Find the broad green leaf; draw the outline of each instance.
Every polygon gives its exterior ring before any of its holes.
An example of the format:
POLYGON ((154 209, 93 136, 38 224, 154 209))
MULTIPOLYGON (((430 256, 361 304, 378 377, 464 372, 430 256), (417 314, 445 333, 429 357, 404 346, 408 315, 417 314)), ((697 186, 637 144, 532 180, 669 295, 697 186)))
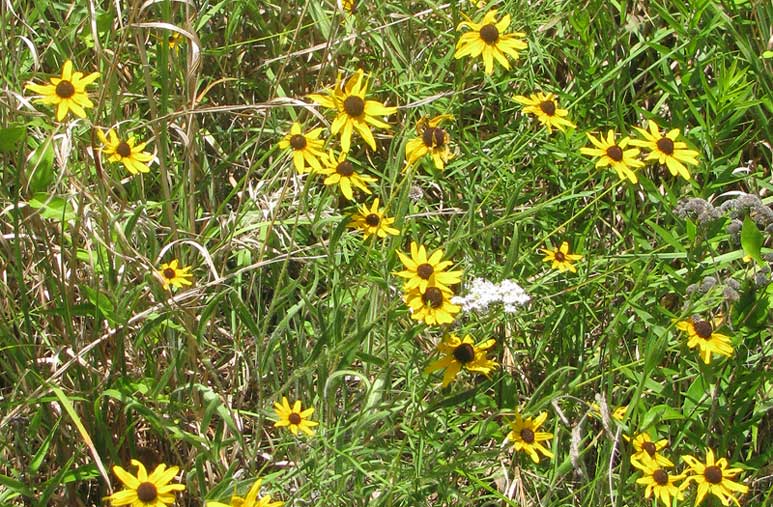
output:
POLYGON ((744 254, 754 259, 760 265, 764 265, 766 264, 762 258, 760 250, 763 242, 763 237, 753 220, 748 215, 744 220, 741 233, 741 243, 743 248, 744 254))
POLYGON ((29 157, 27 167, 29 174, 29 188, 32 193, 36 193, 46 191, 54 179, 53 165, 54 155, 53 143, 48 140, 36 148, 29 157))
POLYGON ((66 222, 74 220, 77 216, 72 207, 67 200, 61 197, 56 197, 50 198, 46 193, 37 193, 28 201, 28 205, 32 208, 41 210, 40 214, 43 218, 66 222))
POLYGON ((0 128, 0 153, 7 153, 12 152, 17 149, 18 146, 25 136, 26 132, 26 127, 9 127, 7 128, 0 128))

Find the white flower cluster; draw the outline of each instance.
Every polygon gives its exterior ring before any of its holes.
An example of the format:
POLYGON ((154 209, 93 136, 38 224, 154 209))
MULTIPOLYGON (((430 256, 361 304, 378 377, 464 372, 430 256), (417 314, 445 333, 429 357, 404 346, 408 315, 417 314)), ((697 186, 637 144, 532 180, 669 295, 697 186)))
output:
POLYGON ((482 278, 476 278, 472 282, 468 292, 466 296, 455 296, 451 298, 451 303, 461 306, 464 312, 486 312, 490 304, 502 302, 505 313, 514 313, 517 306, 521 306, 528 302, 530 298, 525 292, 515 281, 507 279, 498 284, 492 282, 482 278))

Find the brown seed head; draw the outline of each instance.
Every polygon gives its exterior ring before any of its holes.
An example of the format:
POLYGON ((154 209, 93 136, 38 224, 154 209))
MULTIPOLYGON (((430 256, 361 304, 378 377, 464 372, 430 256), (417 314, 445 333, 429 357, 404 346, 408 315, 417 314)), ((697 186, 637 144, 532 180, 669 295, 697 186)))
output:
POLYGON ((356 118, 362 115, 364 111, 365 104, 362 98, 352 95, 347 97, 344 101, 344 109, 347 114, 351 117, 355 117, 356 118))
POLYGON ((74 95, 76 91, 74 86, 71 82, 66 80, 62 80, 56 85, 55 92, 57 96, 63 99, 69 99, 74 95))
POLYGON ((467 364, 475 359, 475 353, 474 348, 471 344, 467 343, 463 343, 455 348, 453 355, 455 359, 459 362, 463 364, 467 364))
POLYGON ((481 38, 486 44, 491 45, 495 44, 499 38, 499 32, 497 28, 494 24, 487 24, 482 27, 479 32, 481 38))

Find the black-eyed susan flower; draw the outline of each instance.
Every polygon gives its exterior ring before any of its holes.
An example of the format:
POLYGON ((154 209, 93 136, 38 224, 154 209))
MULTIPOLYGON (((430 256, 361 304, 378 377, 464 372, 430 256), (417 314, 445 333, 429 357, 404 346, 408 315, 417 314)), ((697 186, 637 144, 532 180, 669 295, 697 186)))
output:
POLYGON ((338 8, 345 12, 349 14, 355 14, 356 8, 357 0, 337 0, 337 4, 338 8))
POLYGON ((310 94, 309 98, 324 107, 337 110, 337 115, 331 126, 331 134, 336 135, 340 134, 342 151, 347 153, 350 149, 352 132, 356 130, 369 146, 375 150, 376 144, 370 126, 379 128, 388 129, 389 125, 377 118, 389 116, 397 111, 397 107, 387 107, 381 102, 365 99, 369 82, 364 76, 364 72, 361 68, 347 81, 342 90, 339 83, 332 89, 326 90, 327 95, 319 94, 310 94))
POLYGON ((527 44, 523 39, 526 33, 516 32, 509 34, 505 33, 510 24, 511 18, 507 13, 498 23, 496 20, 497 10, 490 10, 479 24, 471 21, 462 21, 457 28, 457 32, 466 26, 472 30, 464 33, 457 42, 454 57, 458 59, 467 56, 477 57, 482 55, 486 74, 493 74, 495 58, 505 69, 510 69, 510 65, 506 55, 516 60, 519 58, 519 51, 527 48, 527 44))
POLYGON ((165 464, 159 464, 149 476, 144 466, 140 461, 132 459, 131 464, 137 467, 137 473, 135 477, 120 466, 114 466, 113 471, 126 488, 105 498, 114 506, 130 505, 132 507, 165 507, 174 503, 175 499, 174 491, 182 491, 186 488, 183 484, 168 484, 176 477, 180 467, 174 466, 167 468, 165 464))
POLYGON ((150 170, 147 163, 151 161, 154 157, 149 153, 143 151, 148 143, 141 143, 137 144, 135 136, 131 136, 126 140, 121 140, 113 129, 109 129, 106 136, 101 130, 97 130, 97 134, 103 145, 101 152, 109 157, 107 161, 114 162, 120 162, 131 174, 146 173, 150 170))
POLYGON ((312 129, 307 133, 303 133, 300 123, 294 122, 292 125, 289 133, 285 135, 278 145, 280 149, 285 149, 292 148, 292 153, 293 163, 299 175, 310 171, 305 165, 317 171, 321 169, 320 158, 324 157, 323 141, 319 137, 323 129, 319 128, 312 129))
POLYGON ((179 32, 173 31, 167 38, 167 44, 169 49, 176 52, 179 52, 180 45, 183 41, 185 39, 183 35, 179 32))
POLYGON ((327 155, 322 158, 322 168, 317 172, 328 176, 322 181, 327 186, 338 185, 345 198, 349 200, 353 200, 353 187, 358 188, 367 194, 373 193, 366 184, 376 183, 377 179, 367 175, 360 174, 355 170, 355 166, 349 161, 347 152, 342 151, 337 157, 331 149, 327 155))
POLYGON ((423 293, 417 288, 410 290, 405 293, 404 300, 411 310, 411 318, 429 325, 438 325, 449 324, 453 322, 455 318, 455 314, 459 313, 461 308, 450 301, 453 294, 450 290, 434 287, 428 287, 423 293))
POLYGON ((365 205, 360 205, 358 213, 354 214, 349 225, 362 231, 365 239, 374 234, 381 238, 385 238, 389 235, 398 235, 401 231, 391 226, 396 219, 390 218, 384 216, 384 210, 379 208, 379 198, 375 198, 370 208, 365 205))
POLYGON ((538 452, 549 458, 553 458, 553 453, 541 444, 553 438, 553 433, 539 431, 540 426, 547 420, 547 412, 543 412, 535 418, 529 417, 525 419, 516 411, 516 419, 510 422, 510 426, 511 430, 507 436, 508 441, 512 443, 514 451, 522 451, 528 454, 534 463, 539 463, 540 457, 538 452))
POLYGON ((176 288, 180 288, 184 285, 187 286, 192 284, 191 280, 192 274, 190 273, 191 267, 179 267, 177 259, 173 259, 170 263, 163 263, 158 271, 158 274, 163 282, 163 288, 168 290, 171 285, 176 288))
POLYGON ((653 441, 648 433, 644 432, 635 435, 633 439, 625 438, 631 442, 635 452, 631 456, 631 461, 645 462, 648 459, 654 460, 656 464, 662 467, 673 467, 675 464, 659 452, 668 446, 668 440, 664 439, 653 441))
POLYGON ((427 155, 431 157, 437 169, 443 170, 446 164, 452 157, 452 153, 450 149, 450 137, 446 130, 439 126, 442 121, 454 119, 452 115, 445 114, 429 119, 423 117, 417 122, 416 129, 418 137, 411 139, 406 145, 406 152, 407 166, 411 165, 418 160, 427 155))
POLYGON ((613 168, 621 180, 627 179, 634 184, 638 183, 638 178, 633 169, 643 167, 645 164, 636 158, 641 151, 637 148, 626 149, 632 140, 626 136, 616 143, 615 136, 615 131, 610 129, 607 134, 606 140, 602 137, 597 138, 590 134, 585 134, 595 147, 584 147, 579 149, 582 154, 599 157, 595 165, 597 168, 609 166, 613 168))
POLYGON ((688 333, 688 347, 693 348, 698 347, 700 355, 705 364, 710 364, 713 352, 728 357, 733 356, 733 348, 729 337, 715 331, 716 327, 720 326, 722 321, 721 317, 714 317, 711 322, 700 318, 695 317, 682 321, 676 322, 676 328, 688 333))
POLYGON ((314 434, 313 427, 318 425, 318 422, 309 420, 314 411, 313 406, 302 411, 302 405, 300 400, 295 401, 292 407, 290 405, 286 397, 282 397, 282 404, 274 402, 274 408, 279 420, 275 423, 275 427, 283 427, 287 426, 294 435, 297 435, 299 430, 310 436, 314 434))
POLYGON ((441 369, 445 369, 441 387, 447 387, 462 369, 484 375, 488 377, 490 373, 498 364, 494 361, 487 358, 487 351, 494 347, 496 341, 492 338, 476 345, 472 336, 466 335, 461 339, 453 333, 437 345, 438 351, 445 356, 427 365, 424 371, 428 374, 441 369))
POLYGON ((85 76, 82 72, 73 72, 73 66, 71 60, 66 60, 63 66, 61 77, 50 77, 50 84, 42 85, 31 83, 26 84, 25 88, 42 95, 42 98, 34 99, 37 103, 57 105, 56 117, 57 121, 62 121, 70 110, 81 119, 86 117, 85 108, 93 108, 94 104, 88 97, 85 90, 86 86, 92 83, 100 76, 100 72, 94 72, 85 76))
POLYGON ((556 269, 560 272, 570 271, 571 272, 576 273, 576 269, 573 264, 573 262, 580 260, 584 257, 579 254, 573 254, 569 253, 569 242, 563 241, 559 247, 552 250, 550 249, 540 249, 546 255, 543 259, 544 262, 552 262, 551 269, 556 269))
POLYGON ((687 144, 677 140, 680 135, 680 129, 673 129, 662 135, 657 124, 649 119, 648 124, 649 132, 643 128, 633 127, 645 138, 642 140, 634 139, 630 141, 631 145, 645 148, 651 151, 644 160, 657 160, 659 164, 665 165, 674 177, 678 175, 686 180, 690 180, 691 176, 685 164, 698 165, 698 152, 687 148, 687 144))
POLYGON ((680 489, 676 484, 684 478, 684 474, 671 474, 664 469, 662 465, 651 459, 645 455, 642 461, 631 459, 632 464, 643 473, 643 477, 639 478, 636 482, 646 486, 645 493, 645 498, 650 499, 653 495, 661 501, 665 507, 672 507, 672 498, 681 500, 684 496, 680 489))
MULTIPOLYGON (((616 408, 612 411, 611 416, 612 419, 618 422, 623 422, 625 418, 628 409, 628 405, 624 405, 616 408)), ((600 405, 594 401, 590 406, 589 416, 600 419, 602 418, 601 409, 600 405)))
POLYGON ((245 497, 241 497, 237 495, 233 495, 229 504, 219 502, 211 501, 206 502, 206 507, 281 507, 285 503, 281 501, 271 501, 271 495, 259 496, 262 480, 258 478, 253 484, 245 497))
POLYGON ((540 122, 546 127, 550 134, 554 127, 564 132, 564 127, 575 128, 576 126, 566 118, 568 115, 568 110, 559 108, 557 98, 554 94, 539 92, 538 93, 529 95, 529 97, 518 95, 513 97, 515 101, 525 106, 522 110, 526 113, 535 115, 540 122))
POLYGON ((395 273, 399 277, 407 279, 405 286, 406 291, 417 288, 424 293, 428 287, 435 287, 451 292, 449 285, 453 285, 461 282, 462 271, 444 271, 453 263, 449 261, 443 261, 443 251, 439 249, 428 256, 425 247, 412 241, 410 248, 410 257, 398 251, 398 256, 406 269, 395 273))
POLYGON ((724 458, 715 461, 715 456, 711 449, 707 447, 705 463, 690 455, 682 456, 682 460, 687 464, 692 474, 687 476, 679 489, 685 489, 693 480, 698 486, 697 494, 695 503, 696 507, 705 497, 709 493, 719 498, 723 505, 728 506, 731 499, 736 505, 740 504, 734 493, 746 494, 749 488, 745 485, 732 481, 741 472, 742 468, 729 468, 728 461, 724 458))

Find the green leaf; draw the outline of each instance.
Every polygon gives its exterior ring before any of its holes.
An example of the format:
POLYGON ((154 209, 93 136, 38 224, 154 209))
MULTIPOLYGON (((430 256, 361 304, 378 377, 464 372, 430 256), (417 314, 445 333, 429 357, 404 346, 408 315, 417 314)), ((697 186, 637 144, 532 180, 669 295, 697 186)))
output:
POLYGON ((29 179, 29 187, 32 193, 44 192, 54 180, 53 164, 54 158, 54 153, 53 144, 49 139, 33 151, 28 160, 28 167, 31 172, 29 179))
POLYGON ((0 153, 9 153, 15 151, 18 147, 20 143, 24 138, 26 134, 26 127, 9 127, 7 128, 0 128, 0 153))
POLYGON ((755 260, 760 265, 764 265, 766 264, 762 258, 761 253, 761 248, 763 241, 763 237, 753 220, 748 215, 744 220, 741 233, 741 242, 745 255, 749 256, 755 260))
POLYGON ((32 497, 32 493, 30 489, 22 482, 7 476, 0 474, 0 485, 2 485, 10 490, 15 492, 23 496, 32 497))
POLYGON ((81 285, 80 288, 90 302, 112 326, 118 323, 115 312, 115 307, 106 294, 85 285, 81 285))
POLYGON ((32 208, 41 210, 40 214, 43 218, 61 221, 71 221, 77 218, 73 208, 66 199, 59 197, 51 197, 45 193, 37 193, 28 201, 28 205, 32 208))
POLYGON ((773 58, 773 51, 769 50, 767 50, 762 53, 762 58, 767 59, 773 58))

